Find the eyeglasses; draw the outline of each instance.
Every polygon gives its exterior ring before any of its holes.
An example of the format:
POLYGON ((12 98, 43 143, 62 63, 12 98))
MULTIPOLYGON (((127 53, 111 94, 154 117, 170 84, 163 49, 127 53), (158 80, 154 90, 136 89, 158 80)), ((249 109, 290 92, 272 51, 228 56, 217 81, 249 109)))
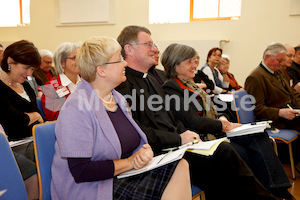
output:
POLYGON ((286 62, 286 59, 279 59, 273 56, 272 57, 279 63, 286 62))
POLYGON ((295 55, 290 54, 286 54, 286 57, 293 58, 294 60, 295 56, 295 55))
POLYGON ((76 59, 76 57, 68 57, 65 59, 69 59, 75 61, 76 59))
POLYGON ((45 64, 46 63, 48 66, 50 64, 51 66, 52 62, 53 61, 47 61, 43 60, 45 64))
POLYGON ((215 56, 220 57, 221 57, 221 54, 213 54, 211 55, 217 57, 215 56))
POLYGON ((105 64, 113 64, 120 63, 124 62, 124 60, 122 56, 121 59, 117 61, 104 63, 105 64))
POLYGON ((158 47, 155 43, 151 42, 146 42, 148 43, 136 43, 138 44, 133 43, 130 45, 144 45, 148 48, 150 49, 153 45, 155 48, 159 48, 158 47))

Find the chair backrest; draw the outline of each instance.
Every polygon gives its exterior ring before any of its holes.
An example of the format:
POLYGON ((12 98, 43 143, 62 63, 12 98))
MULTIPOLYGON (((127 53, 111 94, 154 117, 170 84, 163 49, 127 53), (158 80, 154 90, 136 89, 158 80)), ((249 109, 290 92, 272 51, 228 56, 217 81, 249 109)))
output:
POLYGON ((250 98, 250 97, 246 91, 245 90, 241 90, 239 91, 235 91, 233 95, 234 95, 234 100, 236 111, 238 122, 243 124, 250 123, 254 122, 255 121, 253 109, 254 109, 254 103, 250 98))
POLYGON ((20 171, 6 137, 4 134, 0 132, 0 191, 3 191, 4 193, 0 198, 2 200, 12 200, 10 199, 19 200, 27 200, 27 194, 23 179, 22 178, 20 171))
POLYGON ((36 98, 36 100, 37 106, 39 110, 41 113, 42 117, 45 117, 45 115, 42 105, 41 98, 36 98))
POLYGON ((33 129, 33 138, 35 153, 39 183, 39 199, 45 200, 49 200, 51 199, 51 195, 50 188, 52 176, 51 171, 51 167, 54 154, 54 145, 56 140, 55 133, 55 127, 56 121, 53 122, 40 124, 34 126, 33 129))

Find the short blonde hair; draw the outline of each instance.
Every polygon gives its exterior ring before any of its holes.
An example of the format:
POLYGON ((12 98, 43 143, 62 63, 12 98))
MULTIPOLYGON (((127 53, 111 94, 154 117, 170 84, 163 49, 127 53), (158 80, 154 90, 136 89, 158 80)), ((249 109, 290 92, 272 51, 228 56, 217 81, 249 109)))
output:
POLYGON ((87 81, 90 82, 94 81, 96 76, 96 68, 101 65, 101 66, 106 64, 113 55, 116 52, 121 50, 121 46, 119 44, 114 38, 103 36, 98 36, 100 37, 95 37, 88 40, 83 43, 81 47, 77 53, 76 60, 77 66, 79 69, 81 77, 87 81))

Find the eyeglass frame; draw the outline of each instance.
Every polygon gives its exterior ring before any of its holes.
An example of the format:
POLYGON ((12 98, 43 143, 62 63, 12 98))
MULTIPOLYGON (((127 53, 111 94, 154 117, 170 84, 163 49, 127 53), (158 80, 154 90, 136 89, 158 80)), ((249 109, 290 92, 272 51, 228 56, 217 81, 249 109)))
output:
POLYGON ((113 64, 120 63, 124 62, 124 58, 122 56, 121 59, 117 61, 111 62, 107 62, 102 65, 113 64))
POLYGON ((158 47, 156 43, 152 42, 148 42, 144 43, 128 43, 131 45, 144 45, 148 47, 149 49, 154 46, 154 47, 158 49, 158 47))
POLYGON ((286 53, 286 57, 288 57, 294 59, 297 57, 295 55, 287 54, 286 53))

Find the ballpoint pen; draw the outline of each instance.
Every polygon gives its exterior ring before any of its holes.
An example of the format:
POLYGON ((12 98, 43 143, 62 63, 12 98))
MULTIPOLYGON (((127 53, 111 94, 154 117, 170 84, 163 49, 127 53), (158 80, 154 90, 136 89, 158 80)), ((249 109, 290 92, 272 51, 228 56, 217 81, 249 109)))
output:
POLYGON ((294 110, 288 103, 287 106, 289 109, 294 110))
POLYGON ((176 147, 167 152, 158 162, 157 164, 158 164, 167 156, 172 152, 186 147, 190 146, 199 142, 199 140, 194 140, 194 141, 183 145, 178 147, 176 147))
MULTIPOLYGON (((288 108, 294 111, 296 111, 288 104, 287 103, 288 108)), ((298 114, 295 115, 298 116, 300 115, 299 111, 298 114)))
POLYGON ((157 164, 159 164, 166 156, 170 154, 170 152, 174 151, 172 150, 171 150, 165 154, 158 162, 157 164))

